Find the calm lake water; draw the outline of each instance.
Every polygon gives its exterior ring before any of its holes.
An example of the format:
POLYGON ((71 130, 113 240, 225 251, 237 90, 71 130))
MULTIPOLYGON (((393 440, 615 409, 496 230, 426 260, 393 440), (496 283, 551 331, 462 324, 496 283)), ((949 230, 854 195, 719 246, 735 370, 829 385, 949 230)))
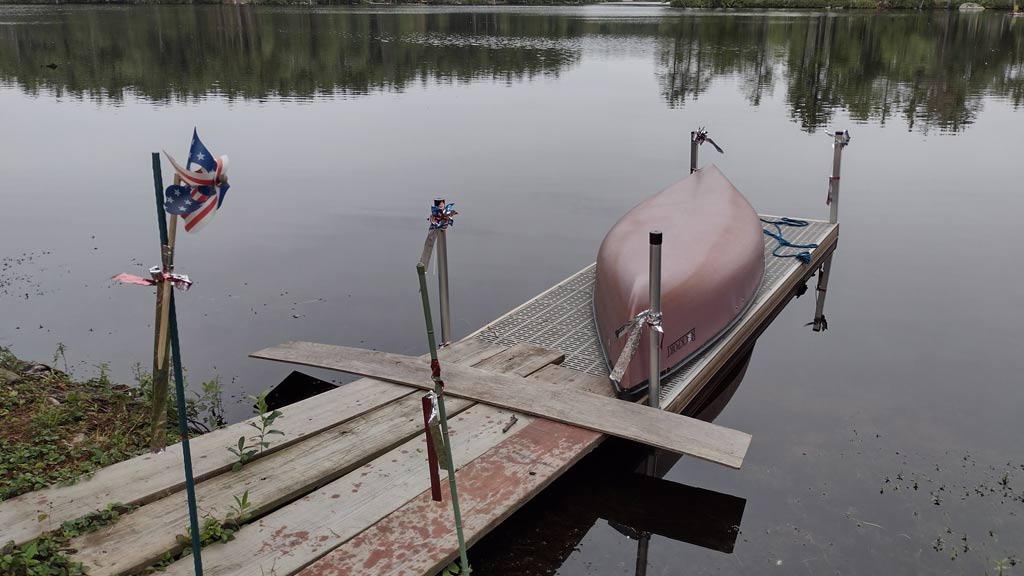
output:
MULTIPOLYGON (((651 539, 648 574, 995 573, 1024 555, 1024 377, 1024 271, 1019 251, 1024 207, 1019 166, 1024 153, 1024 21, 1001 14, 717 13, 629 7, 453 9, 319 9, 216 7, 0 7, 0 159, 4 218, 0 222, 0 344, 25 357, 49 361, 59 342, 76 374, 92 375, 103 362, 123 382, 152 354, 152 290, 111 284, 116 272, 142 273, 158 261, 149 152, 164 149, 184 157, 193 125, 214 153, 231 155, 231 193, 212 225, 198 235, 179 235, 178 264, 197 284, 179 299, 184 361, 193 383, 219 375, 229 393, 229 418, 240 419, 250 412, 244 397, 275 385, 290 369, 245 357, 256 349, 296 338, 417 354, 426 351, 414 270, 432 197, 447 196, 460 211, 450 241, 455 335, 463 336, 593 261, 602 236, 624 210, 685 175, 690 130, 706 124, 727 155, 703 149, 763 213, 822 218, 832 152, 827 130, 851 129, 853 139, 843 161, 842 231, 827 303, 828 332, 811 332, 812 298, 793 302, 756 343, 743 382, 716 421, 754 435, 744 469, 735 472, 684 458, 665 478, 747 500, 732 554, 661 536, 651 539)), ((566 499, 548 496, 470 554, 482 574, 633 575, 637 544, 566 499)), ((587 493, 595 478, 577 474, 549 494, 587 493)))

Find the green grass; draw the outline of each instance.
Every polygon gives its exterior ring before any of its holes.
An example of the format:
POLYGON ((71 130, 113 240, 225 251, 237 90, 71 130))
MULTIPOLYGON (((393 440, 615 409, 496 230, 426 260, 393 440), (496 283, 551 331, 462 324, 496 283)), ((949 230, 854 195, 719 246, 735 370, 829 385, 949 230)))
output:
MULTIPOLYGON (((148 452, 150 430, 149 375, 141 370, 137 371, 137 387, 115 384, 108 379, 106 366, 100 364, 97 376, 79 381, 58 370, 42 370, 26 374, 27 364, 0 346, 0 369, 19 375, 18 379, 0 388, 0 501, 53 484, 69 484, 99 468, 148 452)), ((189 399, 188 418, 205 428, 216 428, 221 422, 220 385, 215 380, 203 384, 204 392, 189 399)), ((178 441, 177 416, 174 399, 169 401, 168 435, 171 442, 178 441)), ((55 358, 63 358, 64 349, 60 346, 55 358)))

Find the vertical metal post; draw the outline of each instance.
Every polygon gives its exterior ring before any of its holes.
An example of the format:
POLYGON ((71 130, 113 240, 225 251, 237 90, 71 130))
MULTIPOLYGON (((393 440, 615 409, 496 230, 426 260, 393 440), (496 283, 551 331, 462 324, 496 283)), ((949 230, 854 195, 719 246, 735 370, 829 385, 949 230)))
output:
MULTIPOLYGON (((450 344, 452 336, 448 273, 448 260, 446 238, 446 230, 442 228, 437 230, 436 248, 437 252, 438 276, 439 302, 441 337, 441 347, 450 344)), ((443 206, 445 200, 440 200, 443 206)))
POLYGON ((829 193, 830 203, 830 223, 834 224, 838 223, 839 194, 840 186, 840 176, 842 151, 847 141, 846 134, 842 131, 836 131, 834 134, 834 152, 832 173, 830 179, 830 189, 829 193))
MULTIPOLYGON (((650 312, 651 316, 656 322, 660 322, 661 310, 661 255, 662 235, 661 231, 650 231, 650 263, 649 280, 650 312)), ((651 407, 660 409, 660 333, 652 323, 649 328, 649 376, 648 403, 651 407)))
POLYGON ((646 576, 647 562, 650 538, 650 533, 646 532, 642 532, 638 539, 638 546, 636 568, 635 572, 636 576, 646 576))
MULTIPOLYGON (((201 533, 198 518, 198 511, 189 440, 183 371, 174 296, 172 291, 168 294, 169 306, 168 324, 175 382, 179 432, 181 436, 190 526, 190 536, 194 570, 194 576, 203 576, 203 568, 201 556, 201 533)), ((170 284, 166 281, 162 284, 170 284)))
POLYGON ((690 175, 697 170, 698 144, 696 131, 691 131, 690 152, 690 175))
POLYGON ((824 315, 824 307, 826 294, 829 281, 830 273, 834 254, 830 254, 825 260, 818 275, 816 291, 816 305, 812 328, 814 332, 819 332, 827 329, 827 322, 824 315))

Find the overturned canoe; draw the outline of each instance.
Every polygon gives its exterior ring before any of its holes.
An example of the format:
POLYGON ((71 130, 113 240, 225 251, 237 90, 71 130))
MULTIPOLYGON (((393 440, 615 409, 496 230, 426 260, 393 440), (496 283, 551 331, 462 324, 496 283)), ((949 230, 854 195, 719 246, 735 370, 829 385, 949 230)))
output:
MULTIPOLYGON (((629 322, 649 308, 649 230, 663 231, 662 286, 662 324, 664 331, 661 350, 662 375, 667 376, 716 340, 746 309, 759 287, 764 271, 764 246, 760 221, 750 204, 715 166, 711 164, 635 206, 614 225, 602 242, 597 259, 594 295, 594 314, 603 350, 610 372, 626 344, 629 322)), ((619 395, 633 395, 647 388, 648 362, 636 357, 614 384, 619 395)), ((637 350, 647 350, 647 335, 645 330, 637 350)))

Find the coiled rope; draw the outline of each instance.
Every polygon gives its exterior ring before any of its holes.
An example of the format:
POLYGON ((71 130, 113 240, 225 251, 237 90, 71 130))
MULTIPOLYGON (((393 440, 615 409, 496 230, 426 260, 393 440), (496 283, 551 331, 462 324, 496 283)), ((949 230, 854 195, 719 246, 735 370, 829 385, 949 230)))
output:
POLYGON ((782 226, 788 226, 798 228, 810 225, 807 221, 784 217, 778 220, 769 220, 762 218, 760 219, 763 223, 775 225, 775 233, 767 229, 763 229, 764 234, 771 237, 779 243, 772 252, 773 256, 782 258, 789 257, 795 258, 804 263, 810 263, 811 259, 811 253, 806 249, 812 249, 820 247, 817 243, 801 244, 797 244, 790 241, 783 236, 782 226), (804 249, 803 251, 792 253, 779 253, 784 248, 804 249))

